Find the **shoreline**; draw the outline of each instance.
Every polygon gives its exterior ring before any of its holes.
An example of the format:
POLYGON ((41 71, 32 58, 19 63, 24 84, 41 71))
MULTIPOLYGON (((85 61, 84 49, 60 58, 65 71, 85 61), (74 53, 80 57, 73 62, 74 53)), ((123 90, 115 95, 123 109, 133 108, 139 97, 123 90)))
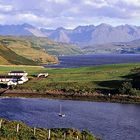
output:
POLYGON ((140 97, 138 96, 121 95, 111 95, 111 96, 100 94, 85 94, 81 95, 83 94, 71 93, 65 93, 59 92, 61 93, 53 92, 48 92, 42 93, 29 91, 25 90, 27 91, 15 90, 7 90, 7 91, 3 93, 0 97, 0 98, 3 97, 7 97, 11 98, 10 97, 33 98, 43 98, 54 99, 69 100, 86 101, 99 102, 116 103, 133 104, 140 104, 140 97))

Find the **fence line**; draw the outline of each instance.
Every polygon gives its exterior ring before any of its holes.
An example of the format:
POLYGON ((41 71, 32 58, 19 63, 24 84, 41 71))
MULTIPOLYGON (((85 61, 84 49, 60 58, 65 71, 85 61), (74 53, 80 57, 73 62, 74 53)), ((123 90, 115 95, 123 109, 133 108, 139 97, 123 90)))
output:
MULTIPOLYGON (((19 133, 19 131, 22 131, 22 124, 21 126, 18 122, 16 125, 16 132, 19 133)), ((50 140, 51 140, 51 129, 48 129, 48 135, 47 139, 50 140)), ((35 127, 31 128, 33 130, 33 134, 35 137, 36 133, 37 129, 38 128, 35 127)), ((65 131, 62 135, 62 138, 65 140, 67 139, 67 135, 65 131)), ((4 123, 3 119, 0 119, 0 130, 4 124, 3 121, 4 123)), ((75 138, 73 137, 75 139, 80 140, 78 134, 75 138)), ((84 136, 82 134, 82 140, 85 140, 84 136)))
POLYGON ((2 118, 0 121, 0 129, 2 126, 2 118))

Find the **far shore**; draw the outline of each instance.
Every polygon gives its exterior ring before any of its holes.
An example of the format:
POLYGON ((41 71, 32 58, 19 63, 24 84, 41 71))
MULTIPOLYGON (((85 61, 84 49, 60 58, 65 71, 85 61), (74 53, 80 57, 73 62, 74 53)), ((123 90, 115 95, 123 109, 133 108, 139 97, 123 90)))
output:
POLYGON ((31 65, 14 65, 8 64, 10 65, 0 65, 0 67, 8 67, 6 66, 11 67, 17 67, 15 68, 20 67, 26 67, 29 68, 27 67, 36 68, 44 68, 44 66, 38 65, 39 66, 31 65))
POLYGON ((140 97, 138 96, 122 95, 112 95, 110 96, 102 94, 96 94, 98 93, 92 94, 85 94, 71 93, 67 93, 61 92, 63 93, 59 92, 59 93, 54 91, 52 92, 48 92, 42 93, 36 92, 25 90, 26 91, 20 90, 7 90, 7 91, 3 93, 0 97, 16 97, 33 98, 43 98, 54 99, 71 100, 89 101, 102 102, 119 103, 128 103, 133 104, 135 103, 140 104, 140 97))
POLYGON ((44 68, 40 66, 31 67, 31 66, 27 67, 21 66, 14 67, 10 66, 5 66, 1 67, 0 72, 2 74, 8 73, 9 71, 16 70, 22 70, 27 72, 28 74, 29 81, 23 84, 20 84, 16 86, 13 86, 13 88, 7 90, 7 88, 2 86, 1 85, 0 92, 1 97, 15 97, 38 98, 43 98, 60 99, 71 100, 90 101, 105 102, 128 103, 140 103, 140 99, 139 78, 135 76, 136 72, 139 70, 140 64, 140 63, 136 63, 138 64, 119 64, 107 65, 92 67, 71 68, 63 69, 44 68), (132 87, 132 90, 136 91, 133 94, 121 91, 123 84, 127 82, 131 82, 131 80, 136 78, 137 79, 137 86, 139 87, 135 87, 136 85, 133 85, 134 89, 132 87), (39 78, 36 76, 40 73, 47 73, 50 75, 46 78, 39 78), (138 90, 133 90, 136 88, 138 90))

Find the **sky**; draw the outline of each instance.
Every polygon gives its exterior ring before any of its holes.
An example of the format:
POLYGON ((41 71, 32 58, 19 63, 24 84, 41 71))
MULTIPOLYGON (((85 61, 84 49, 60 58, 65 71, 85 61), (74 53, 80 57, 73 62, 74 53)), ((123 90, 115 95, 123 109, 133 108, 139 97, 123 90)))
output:
POLYGON ((28 23, 37 27, 52 28, 62 27, 67 28, 74 28, 80 25, 97 25, 103 23, 111 24, 112 26, 116 26, 122 24, 127 24, 140 26, 140 0, 0 0, 0 24, 19 24, 28 23))

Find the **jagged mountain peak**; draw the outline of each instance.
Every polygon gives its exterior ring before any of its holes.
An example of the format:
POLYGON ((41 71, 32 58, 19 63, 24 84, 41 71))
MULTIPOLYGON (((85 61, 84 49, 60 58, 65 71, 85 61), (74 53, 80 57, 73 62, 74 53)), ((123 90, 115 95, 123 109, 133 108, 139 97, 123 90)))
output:
POLYGON ((129 24, 117 26, 115 27, 111 25, 105 23, 101 23, 101 24, 96 26, 92 25, 83 26, 79 26, 73 29, 69 30, 62 28, 56 29, 58 30, 51 31, 51 33, 47 34, 48 33, 47 31, 45 32, 48 37, 52 37, 50 38, 56 40, 59 42, 63 42, 63 36, 67 37, 68 38, 64 40, 65 43, 67 39, 68 41, 68 43, 73 43, 77 44, 81 46, 85 45, 98 44, 114 42, 125 42, 134 40, 140 38, 140 28, 139 26, 127 25, 129 24))
POLYGON ((23 27, 26 28, 36 28, 32 25, 27 23, 24 23, 20 25, 23 27))
POLYGON ((57 31, 66 30, 64 27, 60 27, 56 29, 57 31))
POLYGON ((97 27, 112 27, 110 24, 102 23, 96 26, 97 27))
POLYGON ((93 25, 89 25, 85 26, 79 26, 72 30, 77 31, 87 31, 92 30, 96 27, 93 25))

